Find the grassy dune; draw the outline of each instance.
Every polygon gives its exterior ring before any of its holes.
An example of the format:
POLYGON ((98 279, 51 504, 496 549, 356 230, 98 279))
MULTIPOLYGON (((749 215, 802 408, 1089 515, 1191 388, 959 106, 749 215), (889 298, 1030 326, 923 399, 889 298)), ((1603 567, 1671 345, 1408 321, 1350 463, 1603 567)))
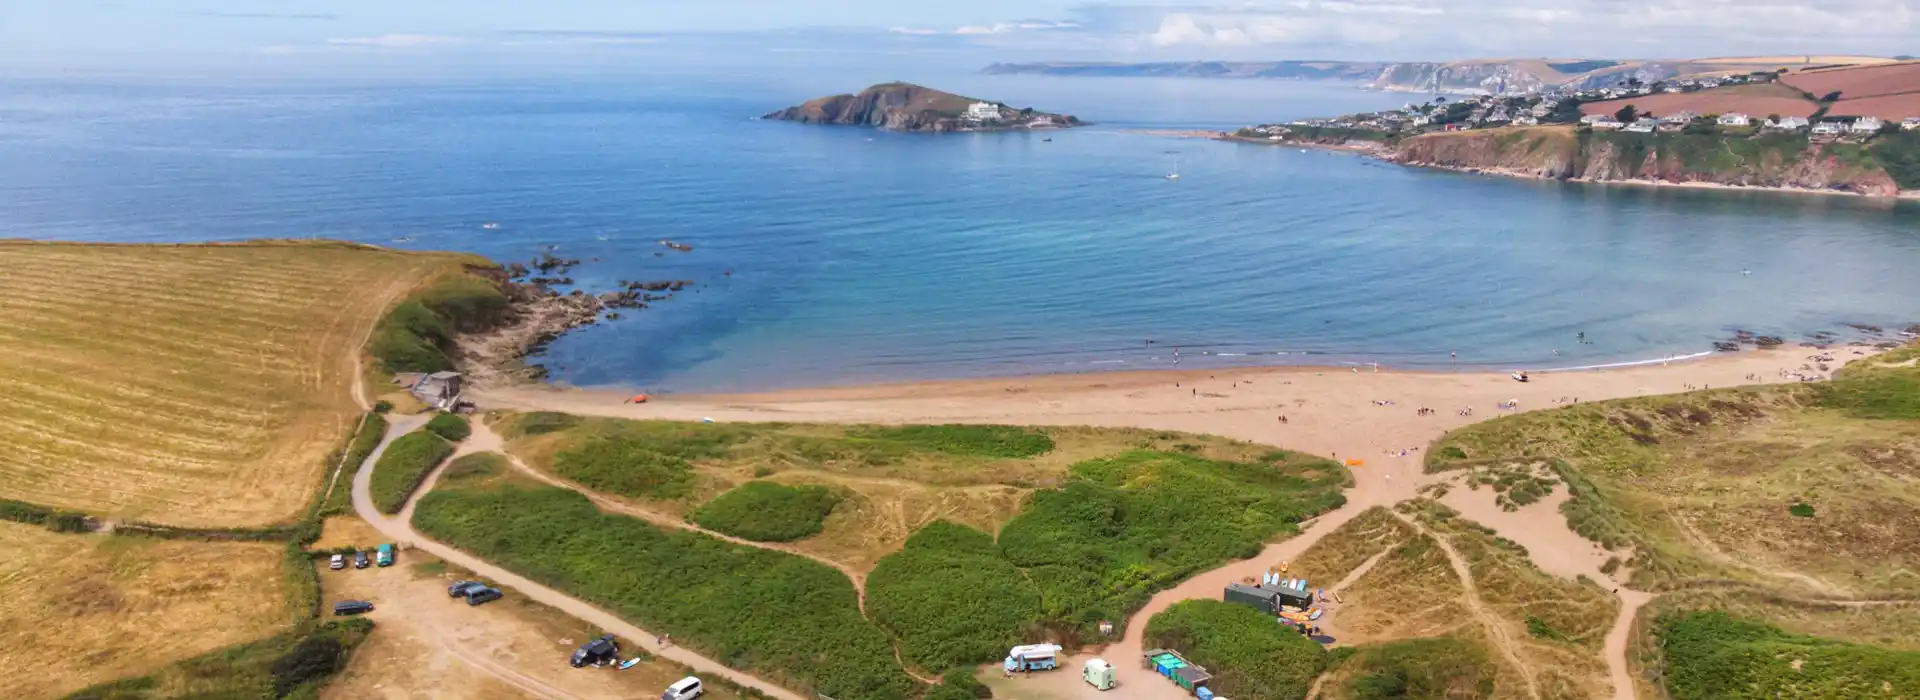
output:
POLYGON ((0 666, 13 671, 4 696, 24 698, 54 697, 112 678, 151 672, 179 660, 284 631, 287 622, 281 546, 269 543, 210 543, 92 535, 58 534, 30 525, 0 521, 0 666))
POLYGON ((325 457, 359 415, 347 389, 357 377, 347 360, 385 309, 432 276, 456 268, 461 257, 402 253, 333 243, 152 246, 82 245, 0 241, 0 347, 0 394, 0 497, 179 525, 243 527, 290 521, 311 496, 325 457))

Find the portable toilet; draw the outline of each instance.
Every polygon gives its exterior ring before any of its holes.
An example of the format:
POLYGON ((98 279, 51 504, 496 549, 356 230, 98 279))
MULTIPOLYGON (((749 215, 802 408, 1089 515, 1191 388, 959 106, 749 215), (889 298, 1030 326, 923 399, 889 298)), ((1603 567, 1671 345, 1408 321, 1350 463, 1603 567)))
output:
POLYGON ((1095 658, 1085 662, 1083 666, 1083 679, 1098 690, 1107 690, 1113 688, 1116 684, 1114 668, 1107 662, 1101 659, 1095 658))

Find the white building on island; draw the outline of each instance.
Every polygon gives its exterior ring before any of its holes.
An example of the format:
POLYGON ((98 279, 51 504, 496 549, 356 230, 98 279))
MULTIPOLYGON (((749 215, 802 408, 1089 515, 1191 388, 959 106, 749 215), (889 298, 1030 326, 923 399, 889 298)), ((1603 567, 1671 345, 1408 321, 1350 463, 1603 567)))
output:
POLYGON ((980 102, 975 102, 968 107, 963 116, 968 120, 977 121, 998 121, 1000 117, 1000 111, 998 106, 992 103, 980 102))

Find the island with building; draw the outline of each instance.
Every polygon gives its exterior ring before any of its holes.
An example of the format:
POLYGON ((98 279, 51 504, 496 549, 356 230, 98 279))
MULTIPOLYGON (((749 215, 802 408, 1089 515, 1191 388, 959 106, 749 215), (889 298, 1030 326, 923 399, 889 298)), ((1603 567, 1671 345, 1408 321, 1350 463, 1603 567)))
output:
POLYGON ((764 115, 762 119, 817 124, 868 126, 892 131, 941 133, 1053 129, 1077 127, 1085 124, 1073 116, 1042 112, 1029 108, 1016 108, 997 102, 966 97, 904 82, 891 82, 872 86, 858 93, 828 96, 764 115))
POLYGON ((1734 186, 1841 192, 1880 196, 1920 196, 1920 60, 1701 75, 1648 82, 1631 77, 1605 87, 1535 90, 1451 97, 1440 95, 1395 110, 1249 126, 1223 137, 1244 142, 1322 146, 1360 150, 1403 164, 1494 174, 1566 180, 1734 186))

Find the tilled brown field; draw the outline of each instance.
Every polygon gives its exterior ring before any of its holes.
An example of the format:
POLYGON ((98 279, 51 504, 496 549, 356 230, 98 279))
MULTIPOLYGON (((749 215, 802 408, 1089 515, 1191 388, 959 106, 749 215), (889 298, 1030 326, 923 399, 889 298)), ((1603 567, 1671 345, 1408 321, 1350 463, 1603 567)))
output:
POLYGON ((3 241, 0 252, 0 395, 0 497, 179 525, 257 526, 290 520, 310 497, 325 458, 357 411, 349 390, 357 374, 351 358, 383 310, 431 276, 454 265, 452 257, 401 253, 340 244, 277 244, 149 246, 55 244, 3 241))

